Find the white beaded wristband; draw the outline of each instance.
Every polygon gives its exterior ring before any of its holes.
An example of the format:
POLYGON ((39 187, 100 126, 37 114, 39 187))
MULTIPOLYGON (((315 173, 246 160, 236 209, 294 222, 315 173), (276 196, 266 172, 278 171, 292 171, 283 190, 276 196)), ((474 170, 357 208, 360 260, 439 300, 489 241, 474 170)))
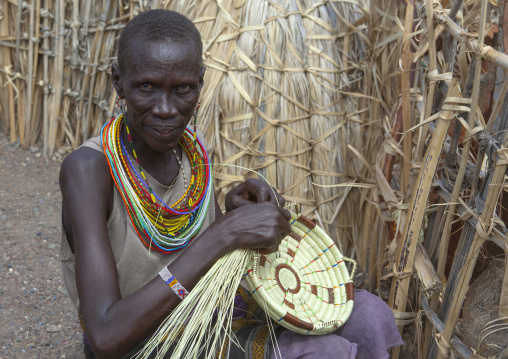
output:
POLYGON ((182 286, 180 282, 178 282, 168 269, 167 267, 164 267, 159 273, 160 276, 166 284, 170 286, 170 287, 178 297, 182 300, 187 296, 189 295, 189 292, 182 286))

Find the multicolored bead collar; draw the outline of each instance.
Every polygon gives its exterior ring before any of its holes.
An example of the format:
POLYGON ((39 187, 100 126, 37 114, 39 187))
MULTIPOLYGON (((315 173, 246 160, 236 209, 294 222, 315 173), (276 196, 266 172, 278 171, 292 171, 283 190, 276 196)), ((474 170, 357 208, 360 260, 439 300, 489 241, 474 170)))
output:
POLYGON ((128 211, 129 216, 138 236, 147 247, 165 253, 171 253, 187 246, 200 229, 202 225, 212 198, 212 172, 207 153, 202 143, 190 129, 186 128, 179 143, 189 158, 191 165, 191 177, 189 185, 180 199, 171 205, 164 202, 150 187, 133 148, 132 149, 141 174, 135 168, 132 164, 122 139, 121 132, 125 124, 124 114, 120 115, 103 126, 101 133, 101 139, 112 177, 128 211))

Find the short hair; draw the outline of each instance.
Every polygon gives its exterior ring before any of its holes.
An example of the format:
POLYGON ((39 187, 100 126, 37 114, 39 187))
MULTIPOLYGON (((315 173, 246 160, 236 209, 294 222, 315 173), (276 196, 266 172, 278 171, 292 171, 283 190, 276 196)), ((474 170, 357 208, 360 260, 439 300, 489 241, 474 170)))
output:
POLYGON ((117 59, 120 70, 123 71, 126 59, 129 58, 129 45, 135 39, 139 38, 155 42, 165 42, 183 44, 193 43, 196 49, 200 62, 202 59, 202 41, 200 33, 191 20, 179 13, 174 11, 162 9, 153 9, 141 13, 128 22, 121 35, 119 41, 117 59))

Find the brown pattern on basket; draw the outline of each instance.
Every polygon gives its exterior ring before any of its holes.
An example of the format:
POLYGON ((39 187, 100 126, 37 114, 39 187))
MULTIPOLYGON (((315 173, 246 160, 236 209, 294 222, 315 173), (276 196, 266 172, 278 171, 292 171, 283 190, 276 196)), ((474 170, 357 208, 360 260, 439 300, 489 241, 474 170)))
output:
POLYGON ((277 283, 284 293, 285 292, 289 292, 293 294, 297 294, 300 290, 301 285, 300 280, 296 272, 289 265, 285 264, 279 264, 275 270, 275 278, 277 282, 277 283), (285 288, 285 287, 281 282, 279 277, 279 273, 281 269, 286 269, 290 271, 294 276, 296 280, 296 288, 291 289, 289 288, 285 288))
POLYGON ((300 242, 302 239, 302 237, 301 237, 293 231, 288 235, 297 241, 298 242, 300 242))

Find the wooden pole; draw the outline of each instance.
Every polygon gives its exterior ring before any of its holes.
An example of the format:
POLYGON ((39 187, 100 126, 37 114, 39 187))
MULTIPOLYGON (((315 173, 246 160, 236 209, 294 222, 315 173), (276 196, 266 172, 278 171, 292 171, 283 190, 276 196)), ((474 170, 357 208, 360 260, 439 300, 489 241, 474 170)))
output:
POLYGON ((44 0, 45 14, 40 16, 43 16, 43 45, 42 49, 43 53, 43 154, 48 156, 49 152, 49 103, 49 77, 48 73, 49 69, 49 55, 50 51, 49 40, 50 33, 49 28, 48 12, 49 6, 49 0, 44 0))
MULTIPOLYGON (((502 285, 500 301, 499 316, 502 317, 508 317, 508 245, 505 245, 505 271, 502 285)), ((503 17, 501 17, 502 23, 504 52, 508 54, 508 36, 507 32, 508 28, 508 6, 504 5, 503 17)), ((500 95, 497 101, 495 109, 493 110, 489 121, 488 126, 490 126, 490 122, 494 123, 496 117, 498 112, 498 107, 500 110, 505 101, 505 97, 508 90, 508 81, 505 81, 503 88, 502 95, 500 95)), ((498 356, 501 358, 508 357, 508 347, 498 356)), ((505 72, 505 76, 508 75, 508 72, 505 72)), ((505 236, 505 243, 508 244, 506 240, 505 236)), ((481 158, 483 159, 483 154, 481 158)), ((476 180, 476 175, 474 179, 476 180)))
MULTIPOLYGON (((402 108, 402 114, 403 130, 407 131, 412 127, 411 118, 410 84, 412 57, 410 36, 412 29, 414 8, 414 4, 410 1, 407 2, 405 21, 403 40, 402 57, 401 61, 403 70, 401 74, 402 108)), ((412 160, 412 132, 406 132, 403 138, 403 151, 406 157, 403 160, 402 166, 403 168, 401 188, 406 198, 409 194, 411 160, 412 160)))
MULTIPOLYGON (((26 146, 25 135, 25 116, 24 97, 25 93, 24 91, 25 83, 23 79, 16 75, 17 103, 17 120, 19 131, 18 133, 20 140, 21 145, 26 146)), ((23 0, 18 0, 17 9, 17 14, 15 26, 16 36, 16 48, 15 55, 14 70, 17 75, 21 72, 21 65, 22 61, 21 56, 21 21, 23 4, 23 0)))
MULTIPOLYGON (((471 143, 470 139, 464 144, 459 169, 455 182, 451 200, 447 213, 443 232, 441 236, 439 256, 437 270, 438 276, 443 276, 446 261, 446 257, 451 229, 451 222, 455 214, 457 201, 461 190, 464 177, 466 172, 471 143)), ((471 110, 469 114, 468 124, 470 128, 474 127, 476 116, 476 109, 478 102, 480 85, 481 65, 481 56, 478 55, 475 64, 474 79, 473 90, 471 96, 471 110)))
MULTIPOLYGON (((499 96, 498 97, 490 116, 483 134, 485 139, 491 136, 493 128, 496 118, 499 114, 505 101, 506 94, 508 93, 508 81, 504 81, 503 87, 499 96)), ((476 197, 479 178, 485 153, 485 147, 480 144, 476 162, 478 164, 475 168, 475 172, 473 178, 471 198, 472 200, 476 197)), ((504 75, 508 77, 508 72, 505 72, 504 75)))
MULTIPOLYGON (((433 12, 434 14, 433 4, 433 0, 426 0, 427 29, 429 50, 429 72, 426 74, 429 79, 429 87, 426 99, 425 118, 430 118, 433 106, 435 89, 436 87, 436 82, 435 78, 439 73, 437 69, 436 48, 433 12)), ((428 124, 425 124, 421 129, 417 152, 417 158, 421 158, 422 156, 428 129, 428 124)))
POLYGON ((424 215, 431 185, 437 166, 450 121, 455 111, 452 107, 449 107, 450 103, 457 101, 456 97, 461 93, 457 85, 454 81, 450 86, 442 111, 438 120, 436 130, 427 150, 423 163, 418 175, 415 188, 413 192, 405 225, 402 238, 397 245, 395 270, 396 274, 392 282, 390 293, 389 302, 390 307, 401 312, 405 311, 410 280, 414 262, 414 258, 424 215))
POLYGON ((505 271, 502 286, 500 301, 499 316, 500 318, 507 317, 508 317, 508 249, 505 249, 505 271))
MULTIPOLYGON (((508 55, 507 55, 496 50, 489 46, 486 46, 483 48, 484 52, 479 49, 479 44, 478 40, 475 39, 466 41, 468 48, 473 51, 481 53, 484 59, 501 67, 504 71, 508 71, 508 55)), ((466 31, 450 19, 448 15, 440 13, 435 13, 434 16, 439 23, 443 25, 448 32, 456 39, 460 41, 463 39, 462 36, 466 31)))
POLYGON ((36 92, 36 78, 39 64, 40 33, 41 26, 41 18, 40 14, 41 4, 41 0, 35 0, 35 9, 31 9, 35 12, 35 31, 34 38, 38 40, 34 45, 33 58, 33 69, 34 73, 30 77, 32 85, 29 90, 32 96, 27 106, 31 106, 31 113, 29 113, 31 124, 30 138, 31 144, 35 142, 38 136, 39 126, 34 126, 34 118, 37 122, 40 118, 39 112, 37 110, 40 105, 40 100, 38 96, 35 95, 39 93, 39 88, 36 92))
POLYGON ((63 0, 56 0, 55 20, 56 56, 54 63, 54 70, 53 74, 55 79, 54 82, 55 91, 52 106, 53 104, 52 118, 50 118, 49 137, 49 152, 53 153, 57 145, 57 133, 59 128, 62 94, 63 74, 64 52, 64 47, 65 27, 64 21, 65 5, 63 0))
MULTIPOLYGON (((431 328, 435 328, 436 332, 441 333, 444 329, 444 323, 440 319, 436 313, 430 307, 425 294, 421 293, 421 301, 423 312, 432 324, 431 328)), ((471 351, 458 337, 454 335, 450 341, 450 345, 455 349, 462 359, 467 359, 474 358, 473 354, 471 351)), ((423 357, 426 358, 426 356, 423 357)))
MULTIPOLYGON (((9 78, 10 74, 6 72, 7 81, 8 101, 9 122, 10 126, 10 141, 12 142, 16 141, 17 136, 16 135, 15 106, 14 98, 13 85, 11 79, 9 78)), ((9 5, 10 5, 8 1, 5 1, 4 4, 2 25, 0 34, 4 37, 9 36, 9 11, 10 13, 9 5)), ((4 60, 4 64, 7 70, 12 71, 11 49, 4 46, 3 52, 4 60)))
POLYGON ((28 36, 29 40, 28 51, 28 65, 26 83, 26 91, 27 104, 24 108, 25 117, 26 121, 25 128, 25 136, 26 140, 25 147, 27 147, 33 144, 34 140, 31 135, 34 126, 33 124, 31 111, 32 107, 33 99, 33 86, 34 68, 34 34, 35 14, 35 10, 34 1, 32 0, 29 6, 29 32, 28 36))

